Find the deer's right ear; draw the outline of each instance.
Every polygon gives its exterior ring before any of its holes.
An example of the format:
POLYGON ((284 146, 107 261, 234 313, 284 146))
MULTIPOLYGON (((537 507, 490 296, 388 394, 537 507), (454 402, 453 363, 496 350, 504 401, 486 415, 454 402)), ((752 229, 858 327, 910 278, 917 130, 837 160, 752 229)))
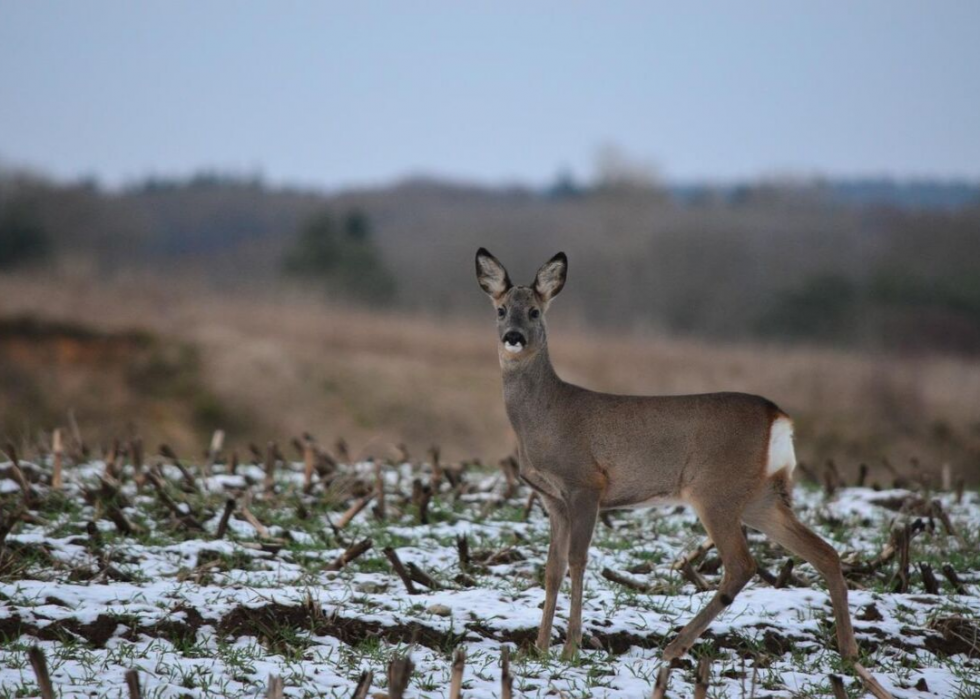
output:
POLYGON ((483 291, 496 300, 505 294, 512 286, 507 271, 499 261, 482 246, 476 253, 476 272, 478 281, 483 291))

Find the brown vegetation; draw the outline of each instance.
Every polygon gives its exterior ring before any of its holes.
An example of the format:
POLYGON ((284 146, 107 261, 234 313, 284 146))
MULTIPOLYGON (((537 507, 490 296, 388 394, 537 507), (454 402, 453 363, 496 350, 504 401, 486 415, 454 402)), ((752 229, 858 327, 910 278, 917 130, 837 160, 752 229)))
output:
MULTIPOLYGON (((20 275, 0 277, 0 317, 27 315, 117 333, 137 328, 155 337, 150 347, 190 347, 197 366, 183 376, 198 390, 177 395, 164 420, 146 387, 118 378, 131 375, 137 357, 91 365, 13 364, 5 361, 0 431, 15 438, 26 426, 49 429, 63 423, 67 409, 74 408, 83 432, 92 444, 121 435, 119 420, 136 421, 148 444, 167 439, 181 451, 199 448, 208 429, 226 427, 231 441, 278 439, 308 430, 328 444, 341 435, 352 445, 353 456, 394 456, 393 445, 403 442, 417 455, 436 443, 449 460, 477 455, 490 463, 513 450, 514 442, 503 409, 490 307, 482 317, 449 320, 434 314, 353 311, 301 298, 240 294, 234 297, 206 294, 193 283, 146 279, 97 285, 69 278, 39 278, 20 275), (46 407, 34 413, 12 388, 29 376, 46 407), (236 431, 244 415, 252 426, 247 435, 236 431), (113 400, 114 386, 128 386, 129 394, 113 400), (194 420, 196 400, 206 419, 194 420)), ((860 461, 869 463, 873 479, 885 460, 904 474, 913 471, 912 459, 932 471, 948 461, 956 473, 975 481, 980 452, 980 361, 935 355, 883 356, 852 351, 673 339, 647 334, 590 331, 568 320, 572 312, 557 304, 551 318, 552 354, 562 377, 597 390, 627 393, 675 393, 734 390, 765 394, 796 418, 799 458, 813 466, 833 458, 842 471, 855 472, 860 461)), ((187 369, 165 364, 157 385, 168 386, 187 369)))

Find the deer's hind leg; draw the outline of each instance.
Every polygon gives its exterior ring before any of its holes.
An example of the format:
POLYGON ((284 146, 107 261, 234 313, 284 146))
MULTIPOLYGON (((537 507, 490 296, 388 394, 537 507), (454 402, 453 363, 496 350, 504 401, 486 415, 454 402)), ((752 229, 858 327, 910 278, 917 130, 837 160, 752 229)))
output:
POLYGON ((847 599, 847 587, 842 572, 839 555, 834 548, 796 518, 785 497, 786 484, 778 482, 777 478, 786 478, 785 474, 778 473, 769 480, 771 486, 763 497, 752 503, 742 516, 747 525, 762 532, 772 540, 811 564, 826 580, 835 616, 838 645, 841 655, 847 658, 855 658, 859 653, 851 622, 847 599))
POLYGON ((711 540, 715 543, 724 568, 723 576, 718 589, 708 604, 685 626, 674 640, 668 645, 663 654, 664 661, 671 661, 684 655, 715 618, 732 602, 737 594, 756 572, 756 563, 749 550, 747 542, 741 528, 740 513, 731 509, 731 503, 695 503, 694 507, 711 540))

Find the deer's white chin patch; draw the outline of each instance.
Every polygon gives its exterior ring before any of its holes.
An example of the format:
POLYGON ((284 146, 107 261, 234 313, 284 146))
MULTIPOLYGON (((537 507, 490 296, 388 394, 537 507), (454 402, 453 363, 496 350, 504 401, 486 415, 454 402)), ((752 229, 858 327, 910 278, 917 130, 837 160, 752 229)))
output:
POLYGON ((504 342, 504 349, 509 352, 515 354, 520 352, 524 349, 524 345, 520 343, 514 344, 508 342, 504 342))

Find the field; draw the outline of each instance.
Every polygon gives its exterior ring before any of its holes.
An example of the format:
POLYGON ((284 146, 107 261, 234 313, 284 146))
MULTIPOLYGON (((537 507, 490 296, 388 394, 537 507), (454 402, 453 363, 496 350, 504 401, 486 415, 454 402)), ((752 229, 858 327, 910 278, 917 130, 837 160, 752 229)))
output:
POLYGON ((447 3, 440 13, 308 2, 282 13, 273 3, 157 3, 34 3, 0 0, 0 510, 0 699, 584 699, 646 697, 650 699, 980 699, 980 100, 978 93, 980 2, 878 3, 840 16, 825 2, 793 15, 787 3, 741 3, 725 18, 697 6, 563 4, 561 14, 447 3), (653 505, 594 513, 598 503, 653 505))
MULTIPOLYGON (((501 696, 501 652, 508 649, 515 696, 649 696, 660 666, 660 652, 677 629, 707 601, 718 578, 718 559, 710 550, 677 571, 672 562, 697 548, 705 535, 690 510, 668 507, 610 514, 597 528, 586 578, 584 649, 574 663, 559 660, 560 645, 543 658, 530 650, 544 594, 541 579, 548 538, 547 515, 514 480, 510 464, 498 469, 429 457, 347 463, 341 446, 330 453, 306 437, 287 448, 259 447, 235 464, 215 441, 207 459, 178 460, 176 454, 144 457, 136 442, 113 448, 101 458, 86 458, 72 439, 58 455, 43 451, 0 466, 0 698, 34 696, 40 692, 27 652, 36 643, 44 653, 56 697, 128 697, 124 676, 134 670, 145 698, 262 696, 272 675, 283 679, 285 697, 351 697, 364 671, 371 671, 370 691, 397 696, 385 674, 391 660, 409 656, 414 664, 406 696, 448 697, 454 648, 465 648, 461 693, 470 698, 501 696)), ((852 613, 865 665, 895 697, 972 697, 980 695, 980 528, 980 494, 903 472, 885 488, 797 485, 795 496, 800 517, 836 545, 847 563, 852 613)), ((670 676, 667 696, 691 696, 699 657, 709 659, 709 697, 832 697, 831 675, 841 676, 849 697, 863 694, 858 680, 836 654, 828 594, 816 572, 753 534, 749 538, 761 571, 670 676)), ((554 642, 561 642, 568 596, 561 596, 554 642)))
MULTIPOLYGON (((235 446, 311 432, 330 442, 343 435, 355 459, 397 457, 391 446, 403 443, 416 454, 436 443, 449 460, 478 458, 490 465, 513 451, 516 442, 504 412, 491 309, 473 279, 460 292, 478 298, 480 312, 471 318, 440 314, 436 308, 420 314, 357 310, 261 287, 231 295, 183 277, 168 279, 150 276, 99 283, 87 277, 10 274, 0 279, 0 441, 35 440, 35 432, 65 425, 71 408, 88 443, 107 444, 136 427, 148 444, 169 443, 184 454, 199 448, 216 428, 224 429, 235 446), (48 350, 34 338, 5 337, 2 320, 22 318, 63 324, 78 334, 106 333, 110 351, 48 350), (152 340, 150 349, 135 354, 124 347, 134 331, 152 340)), ((980 485, 980 362, 974 357, 934 353, 904 355, 778 344, 720 342, 637 332, 605 332, 576 324, 573 308, 560 297, 549 312, 549 348, 559 376, 592 389, 620 393, 667 394, 735 390, 765 395, 793 416, 797 430, 797 453, 810 467, 821 471, 829 458, 852 481, 864 461, 874 478, 892 478, 891 469, 936 471, 948 462, 955 478, 980 485)))

